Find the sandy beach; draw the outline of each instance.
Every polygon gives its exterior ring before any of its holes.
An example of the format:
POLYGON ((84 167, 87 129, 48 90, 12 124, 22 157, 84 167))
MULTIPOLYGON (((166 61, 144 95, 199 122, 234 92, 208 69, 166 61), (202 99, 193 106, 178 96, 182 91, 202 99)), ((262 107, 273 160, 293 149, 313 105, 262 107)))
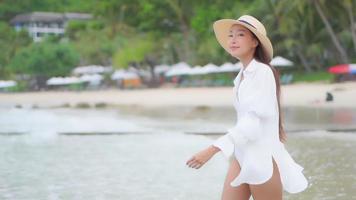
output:
MULTIPOLYGON (((219 106, 232 106, 232 87, 216 87, 212 88, 168 88, 146 89, 123 90, 115 89, 96 91, 84 91, 80 92, 72 91, 54 91, 34 92, 12 93, 0 93, 0 106, 10 107, 18 105, 25 106, 33 106, 44 107, 59 106, 67 104, 73 106, 79 103, 85 103, 89 104, 104 103, 110 105, 116 105, 157 106, 208 106, 212 107, 219 106)), ((335 83, 331 84, 323 83, 301 83, 286 85, 282 85, 282 106, 325 107, 348 108, 356 108, 356 82, 345 82, 343 83, 335 83), (326 92, 331 92, 334 97, 334 101, 330 102, 326 102, 326 92)))

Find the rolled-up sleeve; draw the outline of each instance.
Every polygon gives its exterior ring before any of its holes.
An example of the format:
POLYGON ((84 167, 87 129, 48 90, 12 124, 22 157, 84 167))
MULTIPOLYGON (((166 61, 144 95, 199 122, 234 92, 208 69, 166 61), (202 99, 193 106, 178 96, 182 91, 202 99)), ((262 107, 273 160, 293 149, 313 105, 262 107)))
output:
POLYGON ((212 145, 219 148, 223 154, 226 159, 228 160, 233 153, 234 151, 234 145, 233 141, 231 137, 227 132, 225 135, 221 136, 217 139, 214 141, 213 141, 212 145))
POLYGON ((233 127, 229 129, 227 134, 231 137, 234 144, 238 146, 243 145, 249 142, 252 142, 258 139, 262 131, 261 124, 260 126, 261 120, 254 112, 248 112, 239 118, 236 125, 233 127))
POLYGON ((243 101, 240 102, 243 107, 244 112, 238 116, 237 122, 235 126, 229 129, 227 133, 219 138, 214 143, 214 145, 220 148, 226 157, 231 155, 234 149, 234 145, 240 146, 258 140, 263 132, 261 124, 261 120, 268 117, 278 114, 276 107, 277 103, 276 92, 276 86, 275 79, 273 73, 271 69, 264 70, 258 71, 251 81, 252 87, 249 87, 250 90, 245 92, 246 97, 242 97, 243 101))

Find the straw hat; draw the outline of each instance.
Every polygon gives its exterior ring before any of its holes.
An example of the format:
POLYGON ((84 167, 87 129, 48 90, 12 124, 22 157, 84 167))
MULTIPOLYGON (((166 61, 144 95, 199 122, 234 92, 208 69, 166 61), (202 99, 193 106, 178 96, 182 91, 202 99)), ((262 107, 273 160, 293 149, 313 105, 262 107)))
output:
POLYGON ((222 19, 214 22, 213 27, 215 35, 217 39, 220 44, 225 50, 229 52, 228 44, 228 40, 229 30, 232 25, 237 24, 241 25, 250 30, 258 39, 262 47, 265 54, 269 59, 268 63, 272 60, 273 54, 273 47, 270 40, 267 36, 266 30, 264 26, 260 21, 253 17, 249 15, 244 15, 237 19, 238 20, 232 19, 222 19))

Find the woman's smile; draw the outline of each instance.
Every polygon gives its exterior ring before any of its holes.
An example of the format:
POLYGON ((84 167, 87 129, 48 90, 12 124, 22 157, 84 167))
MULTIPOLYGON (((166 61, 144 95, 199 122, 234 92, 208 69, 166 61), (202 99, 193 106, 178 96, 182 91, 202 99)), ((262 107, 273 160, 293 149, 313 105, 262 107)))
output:
POLYGON ((231 51, 234 51, 240 48, 239 46, 231 46, 229 47, 231 51))

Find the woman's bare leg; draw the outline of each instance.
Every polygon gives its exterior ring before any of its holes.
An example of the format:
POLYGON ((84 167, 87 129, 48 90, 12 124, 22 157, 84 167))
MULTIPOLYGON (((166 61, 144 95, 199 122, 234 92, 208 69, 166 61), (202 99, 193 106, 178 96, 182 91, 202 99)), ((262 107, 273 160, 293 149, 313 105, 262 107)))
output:
POLYGON ((273 158, 273 174, 271 178, 265 183, 257 185, 254 185, 250 184, 250 190, 252 194, 254 200, 282 200, 282 185, 280 177, 279 170, 277 165, 273 158))
POLYGON ((247 200, 250 198, 251 194, 249 187, 247 184, 243 184, 237 187, 231 187, 230 183, 240 172, 240 166, 237 160, 233 156, 232 162, 231 160, 230 165, 225 179, 224 186, 222 194, 222 200, 247 200))

